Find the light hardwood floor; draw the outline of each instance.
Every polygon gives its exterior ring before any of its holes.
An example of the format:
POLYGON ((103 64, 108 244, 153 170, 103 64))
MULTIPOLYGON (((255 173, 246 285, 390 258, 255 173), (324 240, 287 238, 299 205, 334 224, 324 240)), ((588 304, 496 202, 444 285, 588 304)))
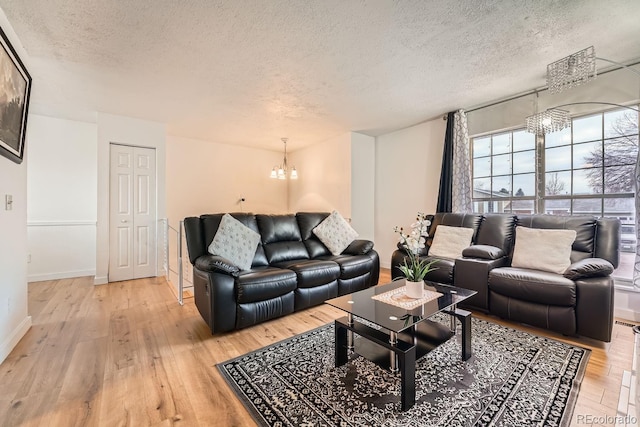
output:
MULTIPOLYGON (((327 323, 342 315, 339 310, 323 305, 240 331, 212 336, 199 315, 192 299, 187 299, 183 307, 178 304, 168 284, 161 277, 93 286, 91 277, 29 283, 29 310, 34 325, 0 367, 0 426, 236 426, 255 425, 250 416, 223 380, 215 364, 327 323)), ((633 350, 633 335, 631 327, 615 324, 613 342, 605 345, 583 340, 571 339, 480 315, 491 320, 593 349, 574 415, 574 422, 578 415, 615 416, 623 371, 630 370, 633 350)), ((389 281, 389 270, 382 270, 381 283, 389 281)))

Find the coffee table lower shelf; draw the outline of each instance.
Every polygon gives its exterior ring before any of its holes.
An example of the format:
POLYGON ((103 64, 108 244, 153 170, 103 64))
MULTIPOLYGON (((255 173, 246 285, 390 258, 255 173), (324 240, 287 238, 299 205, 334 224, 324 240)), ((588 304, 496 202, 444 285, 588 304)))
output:
MULTIPOLYGON (((357 321, 350 322, 347 316, 335 320, 335 367, 341 366, 348 362, 350 350, 364 357, 385 369, 399 372, 401 379, 401 410, 405 411, 411 408, 415 402, 415 362, 434 349, 454 336, 455 332, 441 324, 428 320, 423 321, 404 331, 396 334, 394 343, 392 335, 384 330, 375 329, 357 321), (359 335, 358 339, 349 338, 349 333, 359 335), (353 348, 349 347, 349 342, 353 342, 353 348)), ((462 360, 468 360, 471 356, 471 312, 457 309, 444 312, 461 321, 462 325, 462 360)))

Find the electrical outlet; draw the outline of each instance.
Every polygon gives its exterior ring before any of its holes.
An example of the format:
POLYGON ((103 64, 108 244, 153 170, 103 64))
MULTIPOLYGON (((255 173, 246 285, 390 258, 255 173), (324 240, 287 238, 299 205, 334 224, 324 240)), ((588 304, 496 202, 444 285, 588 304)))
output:
POLYGON ((31 254, 28 254, 27 259, 27 263, 31 263, 31 254))
POLYGON ((12 196, 13 195, 7 194, 5 196, 5 210, 10 211, 8 210, 12 210, 13 199, 12 196))

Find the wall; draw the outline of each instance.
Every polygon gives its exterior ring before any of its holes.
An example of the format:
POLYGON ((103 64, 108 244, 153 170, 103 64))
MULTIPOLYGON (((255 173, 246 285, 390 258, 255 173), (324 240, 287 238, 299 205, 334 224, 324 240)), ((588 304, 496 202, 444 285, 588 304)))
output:
POLYGON ((299 179, 290 181, 288 210, 292 212, 311 211, 328 211, 337 210, 346 218, 351 218, 352 214, 351 207, 352 186, 351 181, 351 133, 349 132, 291 153, 288 160, 291 166, 295 166, 298 171, 299 179))
POLYGON ((352 225, 358 232, 361 238, 371 240, 375 242, 375 189, 374 185, 375 181, 375 166, 376 152, 375 138, 354 132, 351 132, 351 209, 352 225))
POLYGON ((434 213, 436 209, 446 122, 439 118, 415 126, 376 137, 375 174, 375 246, 380 255, 381 266, 389 269, 391 255, 396 248, 397 236, 393 231, 395 226, 409 227, 414 221, 417 212, 434 213))
MULTIPOLYGON (((166 132, 164 124, 132 118, 113 115, 98 112, 97 119, 97 195, 96 274, 94 284, 106 284, 108 280, 109 252, 109 149, 110 143, 151 148, 156 148, 157 200, 157 215, 158 221, 166 217, 166 192, 165 188, 166 176, 166 132)), ((161 234, 158 236, 158 275, 162 275, 163 251, 161 234)), ((157 228, 161 232, 161 227, 157 228)))
MULTIPOLYGON (((28 153, 26 149, 23 164, 17 164, 4 157, 0 157, 0 313, 0 363, 4 360, 31 326, 31 318, 28 314, 27 301, 27 176, 28 153), (13 205, 11 210, 5 210, 4 200, 6 194, 13 195, 13 205)), ((29 59, 20 42, 15 34, 4 13, 0 9, 0 25, 27 69, 28 71, 30 67, 29 59)), ((25 144, 28 149, 30 142, 30 117, 29 116, 25 144)), ((32 96, 38 88, 35 84, 32 91, 32 96)))
POLYGON ((49 280, 61 278, 95 275, 96 257, 97 143, 97 124, 81 122, 35 115, 31 115, 29 125, 29 144, 26 148, 29 155, 27 189, 28 246, 29 254, 28 281, 49 280))

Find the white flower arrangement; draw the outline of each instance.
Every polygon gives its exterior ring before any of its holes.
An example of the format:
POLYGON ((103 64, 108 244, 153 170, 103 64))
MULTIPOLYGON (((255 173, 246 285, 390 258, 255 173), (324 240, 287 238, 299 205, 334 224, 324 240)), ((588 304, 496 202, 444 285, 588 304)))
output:
POLYGON ((408 255, 403 264, 398 267, 407 279, 414 282, 423 281, 427 273, 436 269, 432 267, 438 260, 426 261, 428 260, 419 258, 420 249, 424 249, 426 244, 426 240, 424 236, 428 235, 428 230, 431 223, 424 213, 418 212, 416 222, 411 225, 411 230, 409 234, 404 233, 403 227, 395 227, 393 231, 399 234, 399 242, 401 246, 405 248, 408 255))

